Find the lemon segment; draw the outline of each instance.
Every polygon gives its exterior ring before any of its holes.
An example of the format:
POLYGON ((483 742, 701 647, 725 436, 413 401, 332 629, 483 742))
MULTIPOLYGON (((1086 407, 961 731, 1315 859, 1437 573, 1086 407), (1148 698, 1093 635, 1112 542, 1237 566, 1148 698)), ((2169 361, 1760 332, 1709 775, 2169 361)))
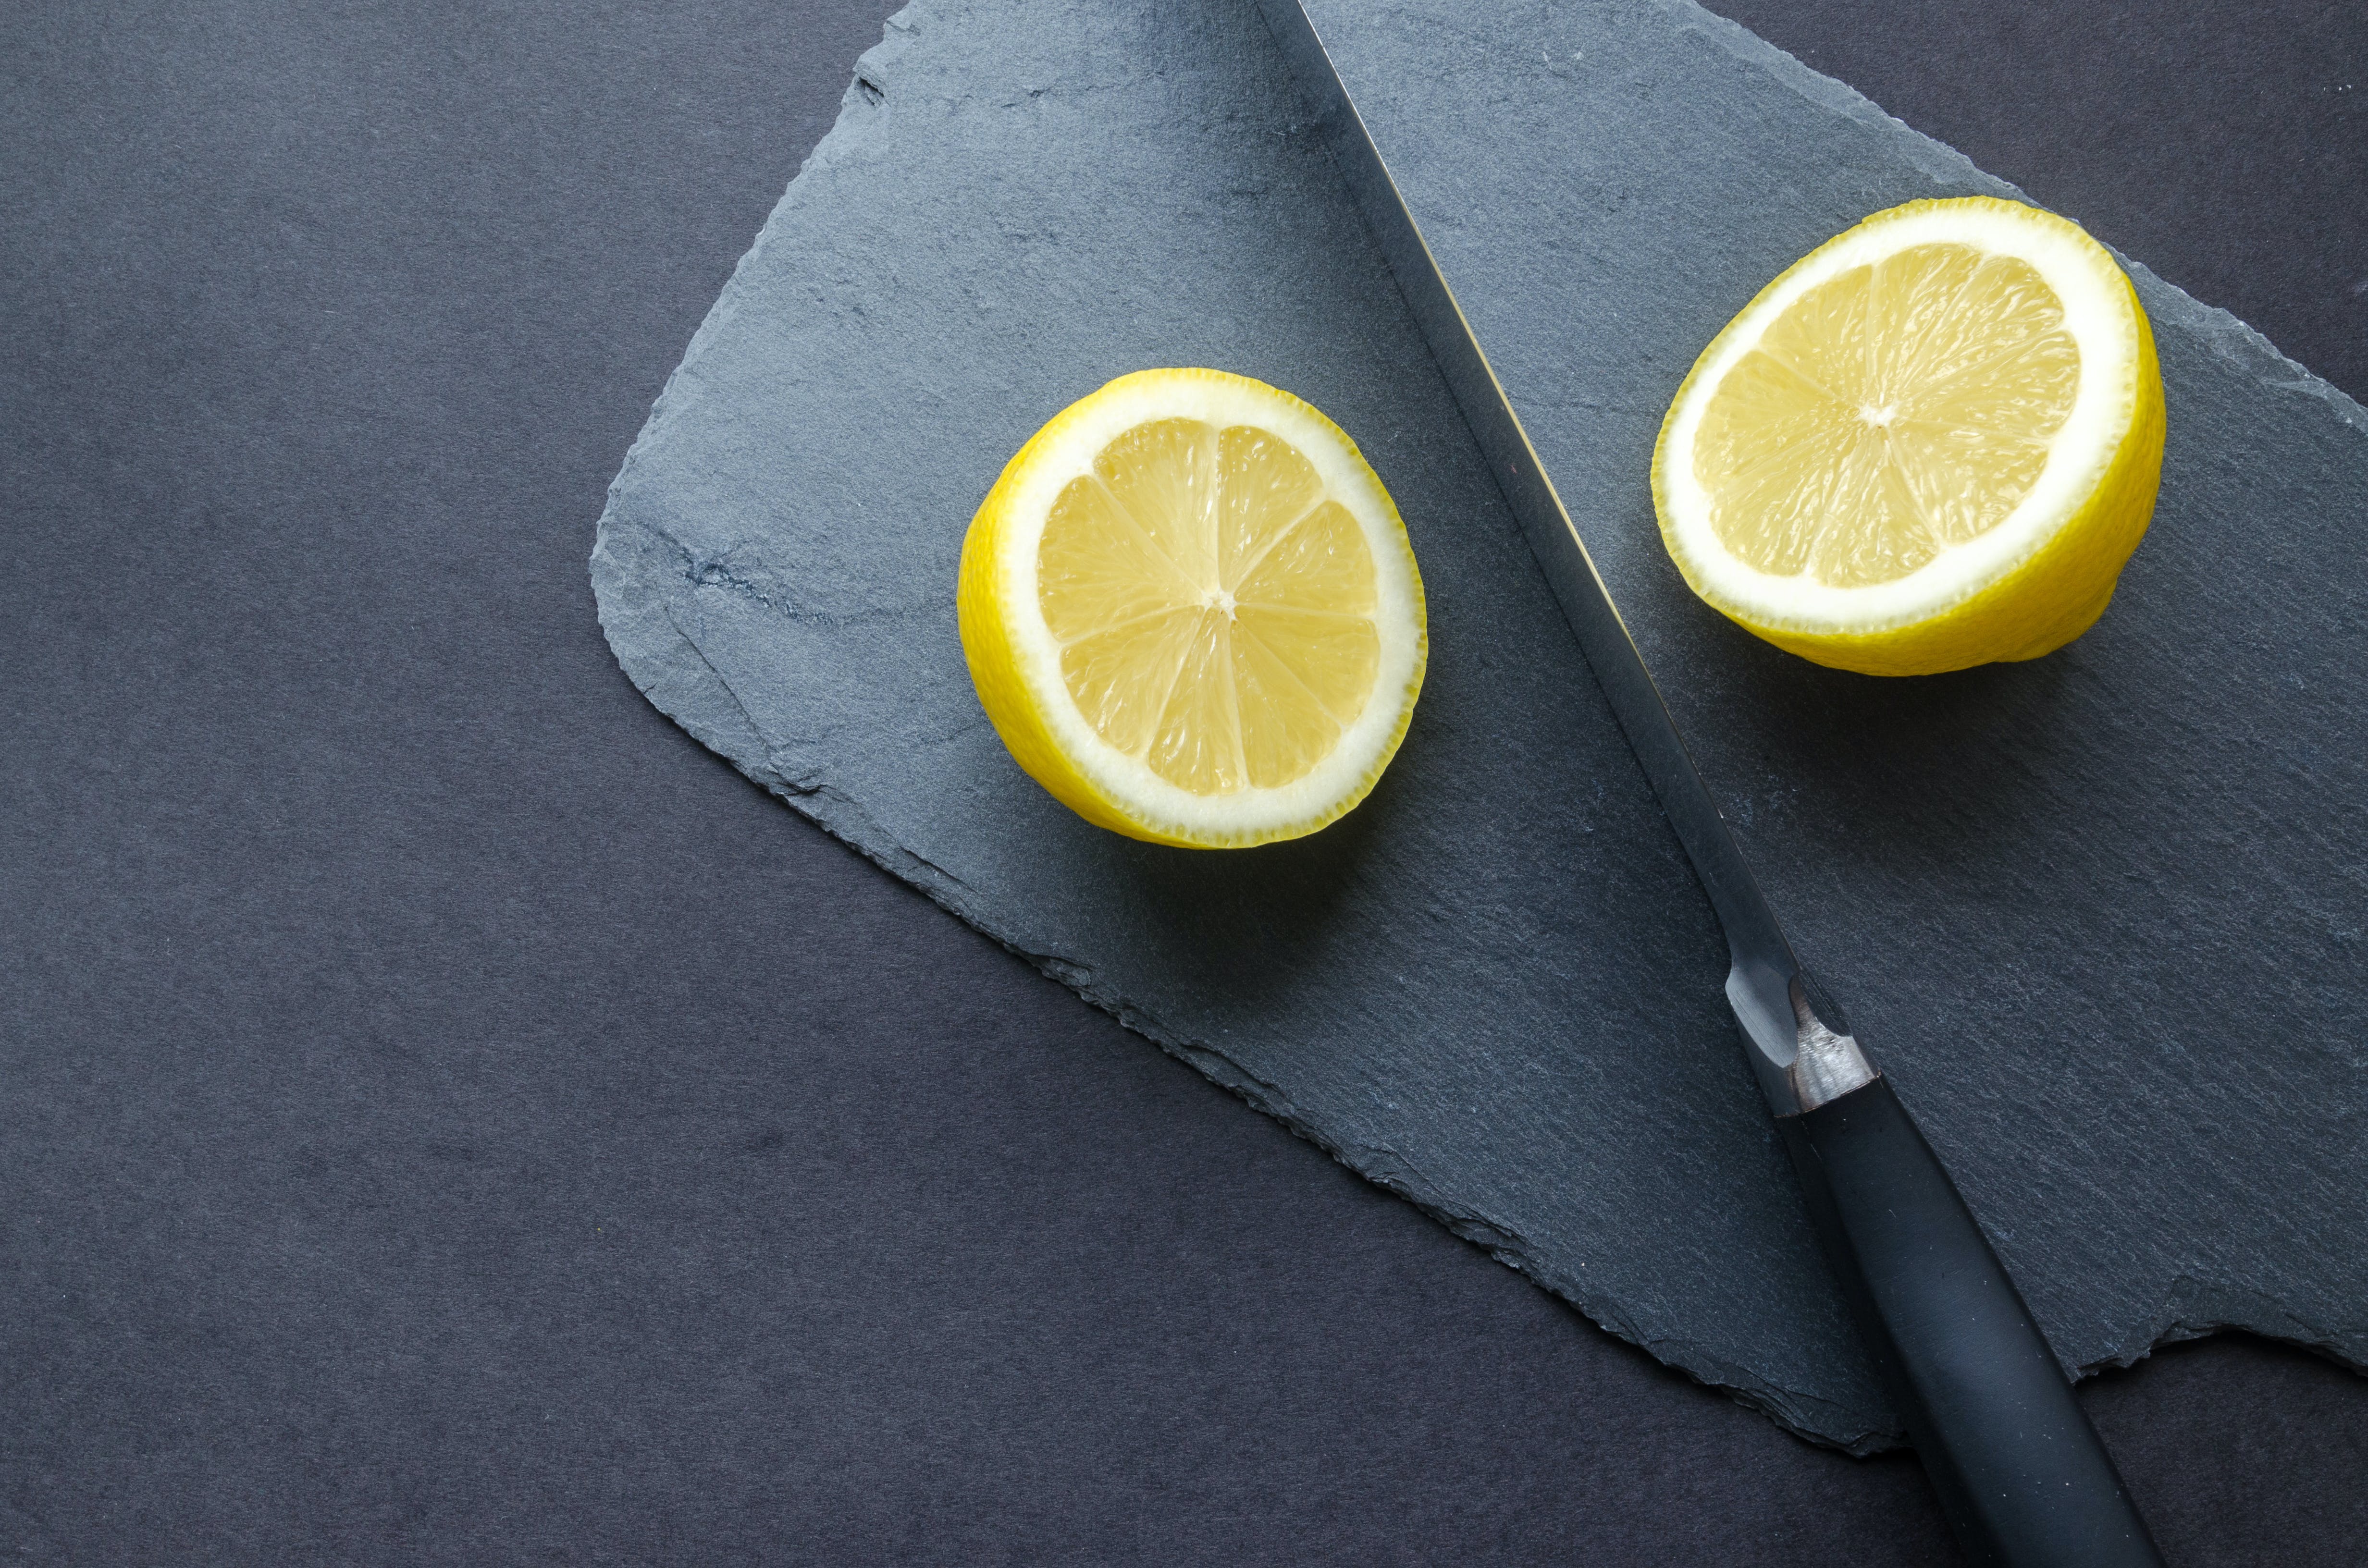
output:
POLYGON ((1124 376, 1061 413, 1015 456, 981 506, 965 539, 958 601, 963 646, 983 706, 1021 767, 1087 820, 1133 836, 1185 846, 1237 847, 1307 834, 1339 817, 1366 795, 1403 738, 1425 669, 1428 639, 1420 578, 1396 508, 1349 438, 1305 403, 1256 381, 1211 370, 1174 369, 1124 376))
POLYGON ((2049 653, 2085 631, 2103 610, 2152 514, 2164 437, 2162 393, 2149 326, 2128 279, 2103 248, 2071 222, 2015 202, 1971 198, 1912 203, 1877 214, 1818 248, 1768 286, 1705 349, 1673 402, 1654 456, 1653 488, 1665 545, 1696 594, 1755 634, 1819 663, 1874 674, 1927 674, 2049 653))

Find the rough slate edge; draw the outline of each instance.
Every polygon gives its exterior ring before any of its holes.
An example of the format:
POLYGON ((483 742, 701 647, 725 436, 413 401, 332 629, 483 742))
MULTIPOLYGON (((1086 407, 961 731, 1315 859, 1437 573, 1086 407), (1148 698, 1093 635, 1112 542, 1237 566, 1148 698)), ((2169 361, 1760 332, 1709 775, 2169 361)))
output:
MULTIPOLYGON (((1346 1164, 1343 1154, 1290 1110, 1288 1097, 1202 1043, 1176 1035, 1134 1007, 1087 989, 1074 964, 1058 955, 1032 951, 980 925, 963 911, 957 896, 958 878, 898 843, 853 798, 813 778, 786 770, 722 675, 670 616, 612 588, 603 545, 595 544, 593 573, 601 623, 613 649, 666 622, 658 639, 681 648, 706 671, 711 686, 669 679, 679 671, 620 657, 621 668, 655 706, 757 785, 773 793, 860 855, 924 893, 940 907, 1168 1051, 1346 1164), (767 755, 768 767, 753 767, 742 758, 755 751, 767 755)), ((864 131, 861 114, 884 96, 887 68, 916 32, 907 6, 887 18, 882 42, 860 57, 836 123, 803 161, 791 185, 813 167, 827 164, 864 131)), ((729 324, 738 301, 738 285, 763 246, 781 207, 791 199, 786 192, 689 344, 653 406, 653 418, 634 444, 647 440, 682 373, 729 324)), ((1496 1233, 1482 1217, 1427 1201, 1424 1196, 1383 1176, 1360 1172, 1414 1203, 1459 1235, 1486 1246, 1496 1233)), ((625 478, 622 471, 609 491, 612 506, 625 478)))
MULTIPOLYGON (((2225 309, 2205 304, 2114 247, 2109 247, 2145 297, 2148 316, 2158 326, 2183 330, 2231 367, 2273 391, 2302 396, 2324 406, 2341 424, 2368 436, 2368 408, 2280 350, 2265 335, 2225 309)), ((1778 81, 1812 103, 1862 123, 1882 123, 1905 132, 1934 177, 1987 182, 2016 199, 2031 199, 2021 188, 1982 169, 1955 149, 1908 126, 1845 83, 1816 71, 1736 22, 1708 11, 1693 0, 1658 0, 1669 11, 1689 17, 1693 30, 1739 60, 1762 66, 1778 81)), ((2133 1366, 2164 1345, 2202 1338, 2232 1328, 2254 1332, 2308 1349, 2355 1372, 2368 1374, 2368 1360, 2272 1301, 2246 1292, 2203 1290, 2183 1277, 2159 1308, 2149 1332, 2127 1352, 2078 1367, 2078 1375, 2133 1366)))
MULTIPOLYGON (((1823 75, 1729 19, 1708 13, 1691 0, 1651 0, 1675 32, 1693 35, 1813 106, 1857 126, 1883 132, 1886 149, 1943 192, 1975 189, 2028 200, 2016 187, 1982 170, 1957 151, 1906 125, 1847 85, 1823 75)), ((2282 1301, 2237 1283, 2207 1283, 2183 1274, 2166 1280, 2144 1328, 2082 1358, 2076 1369, 2081 1375, 2141 1360, 2157 1346, 2237 1327, 2293 1343, 2355 1370, 2368 1371, 2361 1348, 2368 1331, 2356 1317, 2307 1321, 2282 1301)), ((2165 347, 2168 375, 2171 343, 2182 341, 2226 365, 2245 389, 2301 395, 2333 415, 2336 426, 2368 435, 2368 415, 2356 401, 2280 352, 2261 333, 2226 312, 2203 304, 2145 267, 2115 253, 2133 275, 2165 347)), ((1595 549, 1643 553, 1663 567, 1656 542, 1638 547, 1627 540, 1596 539, 1595 549)), ((1398 26, 1402 37, 1429 37, 1420 29, 1445 25, 1432 15, 1398 26)), ((1520 95, 1508 89, 1497 109, 1519 112, 1520 95)), ((1599 564, 1610 581, 1622 582, 1611 561, 1599 556, 1599 564)), ((1736 782, 1721 777, 1706 757, 1713 789, 1736 782)), ((1637 627, 1640 644, 1665 628, 1637 627)), ((1554 443, 1535 429, 1531 437, 1550 454, 1554 443)), ((1653 616, 1653 608, 1632 602, 1626 608, 1653 616)), ((1406 199, 1419 206, 1419 195, 1409 188, 1406 199)), ((1710 711, 1710 728, 1717 729, 1718 713, 1710 711)))
MULTIPOLYGON (((1637 1311, 1639 1304, 1523 1250, 1530 1244, 1386 1149, 1346 1145, 1295 1111, 1289 1092, 1197 1038, 1167 1028, 1060 955, 1042 952, 981 925, 963 911, 961 879, 896 841, 862 805, 816 775, 802 774, 763 738, 761 725, 669 610, 635 599, 627 570, 607 549, 606 525, 633 475, 643 446, 666 428, 670 397, 710 338, 728 329, 741 303, 738 284, 775 239, 769 219, 668 381, 616 482, 591 564, 603 625, 628 674, 653 703, 743 773, 962 919, 1372 1181, 1578 1308, 1606 1330, 1814 1442, 1867 1454, 1904 1441, 1831 1292, 1806 1232, 1780 1248, 1786 1266, 1816 1279, 1816 1301, 1791 1303, 1797 1329, 1814 1342, 1825 1381, 1815 1389, 1788 1381, 1784 1369, 1759 1365, 1736 1347, 1700 1343, 1637 1311)), ((885 95, 892 65, 918 31, 909 17, 915 6, 891 18, 882 44, 861 57, 837 125, 801 168, 801 176, 827 165, 867 135, 869 113, 885 95)), ((1689 1036, 1685 1068, 1734 1081, 1736 1103, 1772 1152, 1774 1145, 1739 1058, 1731 1051, 1713 970, 1705 969, 1698 997, 1711 1050, 1689 1036)), ((1781 1224, 1797 1220, 1781 1155, 1771 1154, 1761 1182, 1775 1181, 1781 1224)), ((1693 885, 1673 838, 1665 847, 1677 885, 1693 885)), ((1599 726, 1623 765, 1631 761, 1605 710, 1599 726)), ((1635 793, 1656 829, 1663 825, 1639 775, 1635 793)), ((1263 27, 1245 6, 1247 40, 1263 45, 1263 27)), ((1418 361, 1429 361, 1409 320, 1404 326, 1418 361)), ((1574 642, 1568 648, 1575 679, 1587 678, 1574 642)), ((1437 387, 1440 414, 1452 415, 1443 381, 1437 387)), ((1512 548, 1526 564, 1527 551, 1512 529, 1512 548)), ((1536 582, 1550 623, 1560 624, 1536 582)), ((1753 1239, 1763 1246, 1775 1233, 1762 1230, 1753 1239)), ((1342 191, 1343 218, 1355 223, 1342 191)), ((1474 453, 1474 477, 1486 468, 1474 453)), ((1690 1118, 1700 1103, 1686 1097, 1690 1118)))
MULTIPOLYGON (((934 864, 897 845, 893 850, 874 847, 894 842, 854 800, 809 778, 785 771, 726 681, 672 618, 610 589, 603 547, 597 542, 592 562, 598 614, 611 647, 635 641, 632 633, 666 622, 659 641, 674 642, 706 670, 712 687, 666 679, 673 671, 620 658, 622 670, 655 706, 757 785, 776 795, 860 855, 914 887, 973 929, 953 899, 954 880, 934 864), (741 759, 753 751, 766 754, 769 766, 755 768, 741 759)), ((885 66, 914 34, 906 6, 886 19, 882 42, 860 56, 844 94, 838 118, 801 164, 791 186, 811 168, 829 162, 861 128, 857 114, 879 99, 885 66)), ((751 247, 742 256, 653 403, 653 417, 635 440, 636 449, 649 437, 678 380, 711 339, 721 335, 734 315, 742 282, 790 196, 786 190, 751 247)), ((1056 959, 1010 949, 1057 979, 1056 959)), ((608 492, 612 507, 624 478, 623 469, 608 492)), ((1140 1019, 1122 1018, 1132 1028, 1141 1028, 1140 1019)), ((634 452, 629 449, 624 467, 631 468, 634 452)))
MULTIPOLYGON (((885 869, 916 885, 961 917, 954 883, 939 868, 897 845, 859 804, 812 778, 792 777, 763 742, 757 727, 736 706, 728 684, 677 626, 647 627, 667 642, 688 650, 705 670, 705 680, 689 669, 647 672, 628 668, 655 703, 757 782, 782 797, 885 869), (745 757, 761 751, 767 764, 751 766, 745 757)), ((1126 1023, 1314 1141, 1330 1149, 1332 1144, 1288 1111, 1280 1092, 1242 1072, 1235 1064, 1192 1040, 1176 1039, 1138 1012, 1087 993, 1087 999, 1114 1012, 1126 1023)), ((911 29, 894 18, 882 49, 867 53, 845 101, 840 124, 808 160, 808 167, 829 157, 850 113, 877 100, 882 74, 911 29)), ((1477 1217, 1441 1201, 1430 1201, 1385 1172, 1362 1173, 1412 1200, 1460 1234, 1488 1247, 1508 1263, 1520 1263, 1496 1244, 1503 1236, 1477 1217)), ((643 607, 623 607, 603 593, 602 617, 615 637, 633 631, 632 621, 671 619, 643 607)), ((1005 942, 1053 977, 1084 991, 1083 978, 1063 961, 1005 942)), ((733 292, 729 290, 693 340, 687 366, 710 331, 720 331, 732 317, 733 292)), ((1854 94, 1791 62, 1808 81, 1839 90, 1873 118, 1896 124, 1854 94)), ((1643 1336, 1622 1330, 1619 1313, 1582 1301, 1590 1313, 1616 1332, 1644 1344, 1643 1336)), ((1689 1367, 1694 1375, 1729 1387, 1731 1369, 1689 1367)), ((1803 1435, 1833 1440, 1785 1418, 1781 1411, 1747 1395, 1745 1402, 1759 1405, 1803 1435)), ((1776 51, 1737 28, 1748 44, 1772 54, 1776 51)), ((1861 1451, 1884 1446, 1879 1439, 1849 1445, 1861 1451)), ((2204 318, 2234 319, 2196 305, 2204 318)), ((2258 344, 2260 335, 2242 330, 2258 344)))
MULTIPOLYGON (((963 910, 957 895, 958 879, 895 841, 863 807, 843 791, 785 768, 722 675, 670 616, 610 587, 607 557, 597 544, 592 562, 600 619, 613 648, 666 622, 659 639, 680 648, 706 673, 712 685, 674 679, 680 669, 620 659, 620 666, 652 703, 754 783, 770 791, 868 859, 920 891, 939 906, 1276 1120, 1519 1272, 1530 1272, 1488 1218, 1386 1169, 1362 1166, 1294 1111, 1289 1096, 1201 1041, 1178 1034, 1130 1004, 1090 988, 1073 962, 1060 956, 1032 951, 980 925, 963 910), (768 765, 752 767, 743 757, 763 752, 768 765)), ((836 156, 842 140, 862 134, 860 114, 883 96, 886 69, 916 33, 906 6, 887 19, 882 42, 860 57, 836 124, 800 166, 799 176, 836 156)), ((634 445, 647 439, 677 381, 710 339, 727 329, 739 299, 735 286, 759 253, 771 226, 770 217, 757 242, 743 256, 654 403, 654 418, 634 445)), ((1691 1369, 1683 1369, 1816 1442, 1831 1443, 1824 1435, 1800 1427, 1743 1390, 1691 1369)), ((1581 1302, 1610 1331, 1650 1349, 1644 1335, 1623 1328, 1615 1304, 1581 1302)), ((1896 1445, 1894 1437, 1854 1451, 1876 1452, 1896 1445)), ((610 487, 612 502, 625 480, 623 471, 610 487)))

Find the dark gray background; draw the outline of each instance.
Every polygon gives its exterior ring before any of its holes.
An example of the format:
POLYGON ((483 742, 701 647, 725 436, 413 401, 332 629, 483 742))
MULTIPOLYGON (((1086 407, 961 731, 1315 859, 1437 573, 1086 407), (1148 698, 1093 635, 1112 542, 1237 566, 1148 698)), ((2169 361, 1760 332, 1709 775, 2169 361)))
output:
MULTIPOLYGON (((0 1545, 26 1562, 1485 1562, 1930 1563, 1948 1558, 1913 1461, 1831 1456, 1666 1371, 1226 1096, 774 805, 643 702, 607 655, 583 565, 605 483, 715 291, 836 105, 885 6, 338 4, 82 4, 0 10, 0 439, 5 445, 0 855, 0 1545)), ((2091 227, 2357 395, 2368 391, 2367 19, 2355 6, 1891 7, 1868 1, 1726 11, 2091 227)), ((2368 1382, 2290 1350, 2225 1340, 2174 1349, 2085 1393, 2177 1562, 2352 1562, 2368 1530, 2368 1382)))

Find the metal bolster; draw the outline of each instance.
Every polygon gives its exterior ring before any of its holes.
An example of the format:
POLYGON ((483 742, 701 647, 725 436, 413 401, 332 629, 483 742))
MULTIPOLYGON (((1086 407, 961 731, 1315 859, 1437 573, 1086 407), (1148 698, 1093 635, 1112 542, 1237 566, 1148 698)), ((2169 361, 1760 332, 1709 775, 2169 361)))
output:
POLYGON ((1791 983, 1791 997, 1796 1022, 1795 1057, 1785 1074, 1800 1112, 1812 1110, 1869 1084, 1876 1075, 1852 1036, 1836 1033, 1816 1015, 1797 975, 1791 983))
POLYGON ((1799 983, 1796 960, 1694 765, 1629 633, 1360 117, 1300 0, 1258 0, 1268 25, 1286 53, 1342 173, 1508 501, 1531 540, 1533 551, 1727 935, 1736 959, 1725 985, 1763 1094, 1778 1117, 1808 1111, 1871 1083, 1875 1075, 1852 1038, 1834 1032, 1816 1017, 1799 983))

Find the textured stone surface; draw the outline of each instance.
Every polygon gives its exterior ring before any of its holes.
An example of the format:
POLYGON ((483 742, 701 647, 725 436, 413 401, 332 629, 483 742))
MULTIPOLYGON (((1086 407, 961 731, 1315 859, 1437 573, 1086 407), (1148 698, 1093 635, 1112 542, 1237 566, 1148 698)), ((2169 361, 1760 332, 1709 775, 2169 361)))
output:
POLYGON ((1789 261, 1867 212, 1922 196, 2019 193, 1733 25, 1683 4, 1487 9, 1427 0, 1374 7, 1310 0, 1346 82, 1805 960, 1839 984, 1861 1037, 1920 1111, 2069 1363, 2127 1362, 2157 1338, 2235 1322, 2361 1356, 2363 1213, 2363 907, 2368 907, 2368 609, 2356 532, 2368 509, 2368 420, 2355 403, 2275 353, 2257 334, 2132 265, 2161 351, 2171 428, 2157 520, 2101 625, 2058 656, 1925 681, 1884 681, 1821 669, 1753 641, 1691 597, 1659 544, 1645 473, 1661 415, 1702 342, 1789 261))
MULTIPOLYGON (((1695 886, 1247 3, 1129 9, 991 0, 914 6, 864 62, 837 128, 809 161, 695 340, 627 461, 601 524, 593 577, 612 646, 664 710, 751 776, 1063 980, 1600 1321, 1799 1430, 1859 1448, 1892 1432, 1834 1303, 1718 993, 1724 947, 1695 886), (969 513, 1003 460, 1050 413, 1110 376, 1149 364, 1206 363, 1260 376, 1310 397, 1365 446, 1408 518, 1432 605, 1433 665, 1408 744, 1357 813, 1313 840, 1237 856, 1155 850, 1091 830, 1042 795, 1004 755, 970 694, 952 623, 952 578, 969 513)), ((2333 531, 2359 510, 2360 437, 2349 407, 2305 386, 2267 432, 2263 381, 2304 378, 2221 319, 2153 290, 2188 445, 2125 597, 2158 601, 2151 618, 2118 610, 2069 656, 2015 670, 1890 687, 1842 687, 1654 597, 1655 655, 1715 780, 1734 801, 1808 956, 1836 975, 1861 1025, 1954 1163, 2060 1349, 2081 1365, 2128 1358, 2163 1334, 2237 1321, 2355 1358, 2368 1346, 2357 1251, 2360 610, 2344 608, 2333 531), (2217 665, 2143 628, 2192 625, 2201 594, 2226 614, 2273 591, 2311 635, 2301 641, 2232 630, 2217 665), (2209 519, 2273 526, 2271 588, 2239 588, 2213 570, 2209 519), (2185 671, 2286 661, 2200 706, 2185 671), (2212 1040, 2275 1040, 2268 1071, 2206 1055, 2212 1040), (2085 725, 2088 748, 2066 775, 2061 731, 2085 725), (2289 439, 2299 454, 2259 473, 2263 440, 2289 439), (2146 853, 2116 854, 2106 820, 2141 835, 2146 853), (2353 496, 2313 529, 2327 483, 2353 496)), ((1800 134, 1796 108, 1899 153, 1922 177, 1975 177, 1846 95, 1696 11, 1582 13, 1631 52, 1627 92, 1679 115, 1763 93, 1757 146, 1800 134)), ((1681 369, 1600 332, 1620 267, 1572 268, 1599 215, 1568 191, 1505 260, 1514 277, 1604 288, 1586 314, 1529 311, 1535 365, 1559 363, 1551 402, 1600 423, 1606 517, 1643 492, 1612 449, 1655 417, 1681 369)), ((1714 304, 1772 240, 1748 223, 1722 256, 1639 165, 1668 151, 1640 132, 1605 151, 1647 243, 1701 282, 1673 340, 1705 340, 1732 306, 1714 304)), ((1456 26, 1434 92, 1507 71, 1529 38, 1456 26)), ((1377 84, 1440 22, 1398 9, 1363 34, 1377 84)))

